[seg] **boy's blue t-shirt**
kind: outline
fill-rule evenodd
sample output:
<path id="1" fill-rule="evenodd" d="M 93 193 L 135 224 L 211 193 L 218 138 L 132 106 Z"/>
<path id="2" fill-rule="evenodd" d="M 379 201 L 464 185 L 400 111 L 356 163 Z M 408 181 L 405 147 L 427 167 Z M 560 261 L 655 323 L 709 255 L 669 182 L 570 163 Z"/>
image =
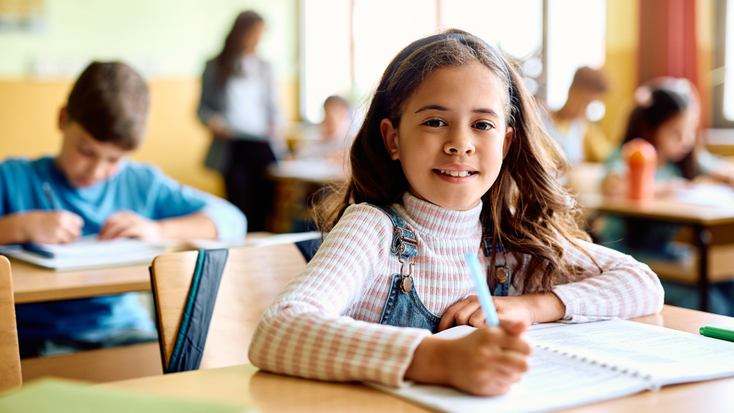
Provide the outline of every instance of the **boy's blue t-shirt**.
<path id="1" fill-rule="evenodd" d="M 9 159 L 0 164 L 0 216 L 35 210 L 48 210 L 59 208 L 75 213 L 84 219 L 83 235 L 98 233 L 109 217 L 123 210 L 131 211 L 146 218 L 156 220 L 178 217 L 200 212 L 212 219 L 217 227 L 219 239 L 243 238 L 246 231 L 246 218 L 235 206 L 225 200 L 181 184 L 164 174 L 157 168 L 128 160 L 123 161 L 115 175 L 109 179 L 88 187 L 74 188 L 56 165 L 53 157 L 45 157 L 33 161 L 26 159 Z M 146 311 L 140 304 L 136 293 L 66 301 L 18 305 L 16 311 L 20 340 L 65 337 L 93 341 L 105 340 L 122 330 L 130 328 L 151 331 L 155 328 Z M 50 187 L 52 200 L 44 186 Z"/>

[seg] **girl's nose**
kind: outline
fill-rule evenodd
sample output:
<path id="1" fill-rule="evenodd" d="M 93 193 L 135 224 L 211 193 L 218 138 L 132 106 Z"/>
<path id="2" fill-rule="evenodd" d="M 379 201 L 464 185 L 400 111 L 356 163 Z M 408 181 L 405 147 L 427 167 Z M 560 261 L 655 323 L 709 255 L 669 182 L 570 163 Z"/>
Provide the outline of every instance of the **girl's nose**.
<path id="1" fill-rule="evenodd" d="M 456 130 L 458 131 L 453 131 L 444 145 L 444 150 L 446 154 L 453 155 L 469 155 L 474 154 L 475 148 L 469 136 L 469 133 L 463 130 Z"/>

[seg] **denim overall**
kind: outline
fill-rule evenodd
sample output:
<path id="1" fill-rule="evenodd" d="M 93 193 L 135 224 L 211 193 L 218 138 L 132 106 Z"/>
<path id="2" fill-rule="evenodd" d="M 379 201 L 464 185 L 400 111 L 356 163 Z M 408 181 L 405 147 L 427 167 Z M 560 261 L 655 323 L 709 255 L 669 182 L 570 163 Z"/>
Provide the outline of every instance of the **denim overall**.
<path id="1" fill-rule="evenodd" d="M 392 209 L 374 206 L 389 216 L 393 226 L 393 238 L 391 244 L 391 253 L 397 256 L 401 266 L 400 273 L 392 275 L 387 299 L 380 320 L 380 324 L 428 329 L 433 333 L 437 332 L 440 318 L 429 311 L 419 298 L 414 285 L 412 271 L 416 261 L 417 251 L 417 241 L 414 233 L 406 228 L 405 224 Z M 504 254 L 499 254 L 496 260 L 495 269 L 499 271 L 493 295 L 507 295 L 510 283 L 509 268 L 505 262 Z M 486 256 L 491 252 L 491 241 L 484 235 L 482 245 Z M 503 253 L 507 251 L 500 245 L 497 252 Z M 504 282 L 499 281 L 504 277 L 500 277 L 502 271 L 505 273 Z M 406 263 L 408 267 L 406 272 Z"/>
<path id="2" fill-rule="evenodd" d="M 503 245 L 499 244 L 497 246 L 497 254 L 495 260 L 495 283 L 492 295 L 495 296 L 508 296 L 509 290 L 511 283 L 511 277 L 510 268 L 506 261 L 506 256 L 508 251 Z M 483 228 L 482 247 L 485 257 L 490 257 L 492 253 L 492 242 L 491 237 L 486 228 Z M 490 279 L 489 267 L 487 270 L 487 279 Z"/>

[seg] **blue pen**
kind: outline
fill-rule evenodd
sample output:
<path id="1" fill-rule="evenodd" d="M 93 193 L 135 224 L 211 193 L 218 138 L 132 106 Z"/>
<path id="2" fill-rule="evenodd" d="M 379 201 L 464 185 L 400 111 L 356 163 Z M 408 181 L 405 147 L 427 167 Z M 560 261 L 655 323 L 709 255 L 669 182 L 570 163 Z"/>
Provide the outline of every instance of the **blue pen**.
<path id="1" fill-rule="evenodd" d="M 489 289 L 476 253 L 467 252 L 465 255 L 465 259 L 468 265 L 478 298 L 486 319 L 486 323 L 491 326 L 499 326 L 499 320 Z"/>
<path id="2" fill-rule="evenodd" d="M 48 201 L 50 209 L 55 210 L 55 209 L 59 209 L 61 208 L 57 207 L 51 186 L 48 182 L 44 182 L 42 186 L 43 191 L 47 201 Z"/>

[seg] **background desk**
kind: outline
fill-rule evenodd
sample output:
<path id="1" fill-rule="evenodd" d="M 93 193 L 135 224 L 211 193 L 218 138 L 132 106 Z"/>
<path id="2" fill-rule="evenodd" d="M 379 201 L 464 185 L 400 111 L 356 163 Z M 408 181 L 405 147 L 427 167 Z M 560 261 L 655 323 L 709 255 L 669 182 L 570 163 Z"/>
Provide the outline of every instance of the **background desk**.
<path id="1" fill-rule="evenodd" d="M 90 270 L 63 272 L 57 272 L 29 264 L 10 258 L 13 283 L 14 296 L 16 304 L 82 298 L 138 291 L 151 291 L 150 277 L 148 269 L 149 265 L 138 265 Z"/>
<path id="2" fill-rule="evenodd" d="M 670 278 L 680 281 L 691 281 L 687 275 L 692 271 L 696 272 L 696 282 L 699 286 L 701 307 L 704 311 L 708 310 L 708 293 L 710 282 L 734 278 L 734 260 L 731 256 L 734 249 L 719 249 L 715 251 L 711 248 L 734 245 L 734 206 L 712 206 L 688 204 L 673 200 L 657 200 L 645 205 L 624 199 L 606 198 L 599 194 L 579 194 L 578 201 L 583 208 L 603 214 L 609 214 L 675 223 L 690 226 L 693 230 L 694 243 L 698 251 L 697 257 L 689 264 L 695 268 L 688 268 L 678 263 L 649 263 L 652 270 L 665 278 Z"/>
<path id="3" fill-rule="evenodd" d="M 342 182 L 346 179 L 343 166 L 333 164 L 326 161 L 316 160 L 296 161 L 279 161 L 270 165 L 268 169 L 269 176 L 275 183 L 275 194 L 274 205 L 269 224 L 269 230 L 277 233 L 292 232 L 292 222 L 302 214 L 309 197 L 325 185 Z M 297 230 L 307 230 L 305 227 Z"/>
<path id="4" fill-rule="evenodd" d="M 184 398 L 192 398 L 255 405 L 260 412 L 370 412 L 377 411 L 426 412 L 427 410 L 359 384 L 328 383 L 294 378 L 261 372 L 251 365 L 245 365 L 218 369 L 194 371 L 105 384 L 104 386 L 178 396 Z M 645 392 L 622 398 L 566 410 L 563 412 L 643 412 L 647 413 L 664 412 L 696 412 L 719 411 L 734 404 L 734 378 L 730 378 L 691 384 L 668 386 L 657 392 Z M 734 318 L 726 317 L 673 307 L 666 306 L 660 314 L 634 320 L 693 333 L 702 325 L 712 324 L 734 327 Z"/>

